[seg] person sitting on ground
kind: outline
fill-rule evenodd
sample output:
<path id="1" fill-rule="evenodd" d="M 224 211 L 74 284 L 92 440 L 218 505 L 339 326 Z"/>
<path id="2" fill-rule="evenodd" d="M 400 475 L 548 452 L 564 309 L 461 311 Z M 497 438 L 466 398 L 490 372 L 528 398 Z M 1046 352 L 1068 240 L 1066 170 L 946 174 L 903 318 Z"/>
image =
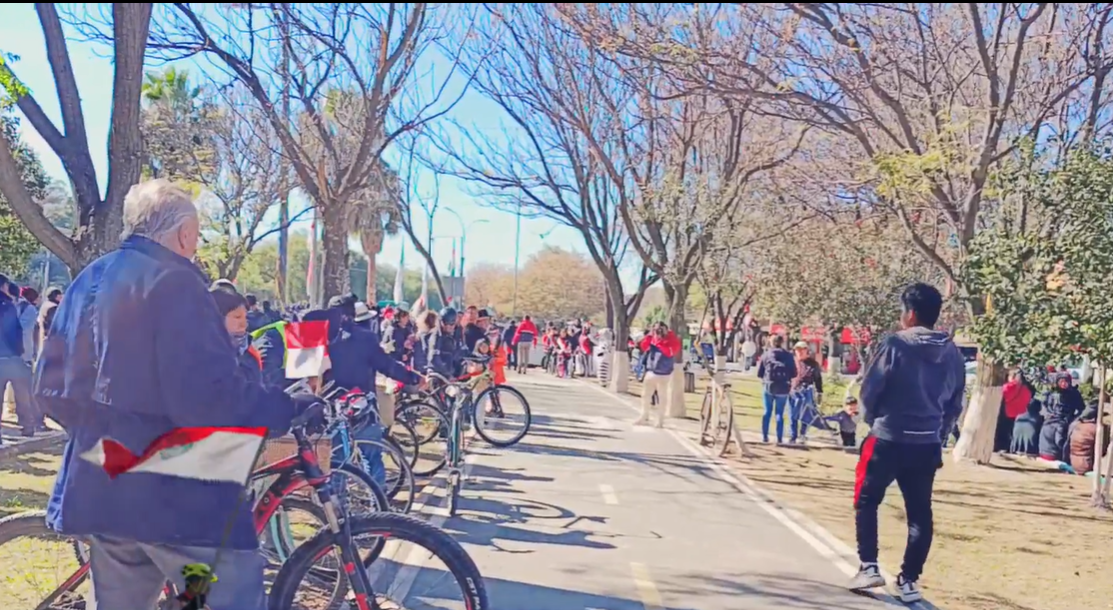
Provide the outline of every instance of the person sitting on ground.
<path id="1" fill-rule="evenodd" d="M 1039 447 L 1039 454 L 1042 459 L 1049 461 L 1064 461 L 1068 460 L 1067 449 L 1067 433 L 1069 425 L 1085 407 L 1081 393 L 1073 384 L 1073 378 L 1069 372 L 1061 372 L 1056 375 L 1055 384 L 1043 401 L 1043 412 L 1044 422 L 1041 432 Z"/>
<path id="2" fill-rule="evenodd" d="M 847 396 L 844 402 L 844 408 L 837 413 L 823 418 L 825 422 L 832 422 L 837 423 L 842 444 L 843 447 L 851 448 L 856 446 L 856 433 L 858 422 L 858 399 L 852 396 Z"/>
<path id="3" fill-rule="evenodd" d="M 1041 415 L 1041 402 L 1034 399 L 1029 401 L 1026 412 L 1017 417 L 1014 422 L 1009 452 L 1014 454 L 1033 456 L 1039 455 L 1039 446 L 1043 421 Z"/>
<path id="4" fill-rule="evenodd" d="M 1078 420 L 1071 424 L 1068 436 L 1069 440 L 1068 452 L 1070 464 L 1077 474 L 1083 475 L 1093 470 L 1094 466 L 1095 450 L 1097 434 L 1097 404 L 1091 404 L 1086 407 Z M 1106 425 L 1103 436 L 1106 444 L 1102 452 L 1103 456 L 1108 454 L 1109 429 Z"/>

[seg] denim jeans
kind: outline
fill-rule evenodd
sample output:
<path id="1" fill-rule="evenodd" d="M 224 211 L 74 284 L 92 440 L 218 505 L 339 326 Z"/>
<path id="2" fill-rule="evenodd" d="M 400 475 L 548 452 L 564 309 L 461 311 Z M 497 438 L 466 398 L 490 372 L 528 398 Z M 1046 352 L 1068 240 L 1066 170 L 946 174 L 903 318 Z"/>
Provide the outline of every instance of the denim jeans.
<path id="1" fill-rule="evenodd" d="M 764 442 L 768 442 L 769 436 L 769 428 L 770 420 L 775 410 L 776 418 L 776 434 L 778 443 L 783 442 L 784 422 L 784 414 L 785 406 L 788 400 L 788 395 L 775 395 L 767 392 L 763 392 L 764 413 L 762 420 L 762 433 Z"/>
<path id="2" fill-rule="evenodd" d="M 789 397 L 789 401 L 791 424 L 791 440 L 796 441 L 798 437 L 806 437 L 810 421 L 812 417 L 810 412 L 815 403 L 815 393 L 814 388 L 809 386 L 797 390 L 791 393 Z"/>

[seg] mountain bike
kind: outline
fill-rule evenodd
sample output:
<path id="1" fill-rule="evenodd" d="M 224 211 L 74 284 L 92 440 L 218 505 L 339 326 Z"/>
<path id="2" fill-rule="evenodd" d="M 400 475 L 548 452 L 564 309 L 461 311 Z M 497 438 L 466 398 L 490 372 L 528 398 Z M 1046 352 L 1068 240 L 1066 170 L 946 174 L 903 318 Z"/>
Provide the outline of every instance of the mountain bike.
<path id="1" fill-rule="evenodd" d="M 408 492 L 403 500 L 395 502 L 392 507 L 397 512 L 408 513 L 413 504 L 415 484 L 412 467 L 401 444 L 384 430 L 380 440 L 352 438 L 352 431 L 366 427 L 380 425 L 379 415 L 366 395 L 357 389 L 342 394 L 334 403 L 335 415 L 329 434 L 334 439 L 331 464 L 334 469 L 350 464 L 366 473 L 378 482 L 383 484 L 385 496 L 393 502 L 403 488 Z M 373 458 L 377 453 L 380 461 L 376 464 Z M 386 466 L 389 459 L 393 467 Z M 413 434 L 412 429 L 402 428 Z"/>
<path id="2" fill-rule="evenodd" d="M 699 442 L 701 446 L 711 446 L 716 456 L 722 457 L 728 454 L 732 438 L 742 454 L 749 456 L 750 452 L 743 439 L 735 428 L 734 412 L 729 383 L 722 380 L 722 373 L 717 374 L 710 368 L 705 365 L 705 369 L 709 374 L 709 382 L 702 401 L 700 419 L 700 437 Z"/>
<path id="3" fill-rule="evenodd" d="M 309 512 L 324 528 L 295 548 L 282 548 L 286 557 L 276 575 L 271 589 L 270 606 L 272 610 L 290 609 L 300 586 L 311 588 L 322 581 L 333 583 L 324 595 L 328 603 L 322 607 L 337 608 L 348 592 L 354 593 L 354 607 L 360 610 L 382 609 L 368 576 L 368 569 L 380 556 L 388 540 L 414 542 L 423 547 L 428 555 L 443 560 L 464 598 L 466 607 L 476 610 L 488 608 L 484 582 L 473 561 L 452 537 L 432 526 L 411 517 L 386 512 L 385 495 L 365 472 L 347 463 L 331 475 L 322 470 L 309 424 L 322 416 L 325 406 L 318 405 L 296 418 L 291 429 L 297 450 L 294 455 L 259 469 L 252 476 L 252 480 L 273 479 L 253 505 L 253 518 L 260 536 L 266 535 L 267 526 L 280 510 L 300 509 Z M 89 577 L 88 549 L 81 542 L 70 541 L 76 551 L 78 567 L 48 594 L 18 599 L 5 599 L 4 610 L 17 610 L 19 602 L 37 610 L 79 610 L 85 608 L 85 599 L 78 589 Z M 0 546 L 35 538 L 68 540 L 46 528 L 44 511 L 31 511 L 0 520 Z M 334 491 L 338 471 L 361 481 L 370 489 L 377 490 L 375 502 L 382 502 L 380 510 L 355 513 L 350 492 L 343 502 Z M 329 567 L 319 568 L 313 564 L 327 557 L 334 557 Z M 357 548 L 357 543 L 369 543 L 369 549 Z"/>

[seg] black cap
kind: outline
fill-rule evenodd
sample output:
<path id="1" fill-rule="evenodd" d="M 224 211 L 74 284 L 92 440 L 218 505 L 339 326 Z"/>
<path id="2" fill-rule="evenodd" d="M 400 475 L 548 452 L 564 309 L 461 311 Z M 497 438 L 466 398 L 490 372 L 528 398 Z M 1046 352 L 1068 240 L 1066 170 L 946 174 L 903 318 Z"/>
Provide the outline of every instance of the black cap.
<path id="1" fill-rule="evenodd" d="M 491 318 L 490 314 L 486 308 L 480 308 L 477 313 L 477 319 Z"/>

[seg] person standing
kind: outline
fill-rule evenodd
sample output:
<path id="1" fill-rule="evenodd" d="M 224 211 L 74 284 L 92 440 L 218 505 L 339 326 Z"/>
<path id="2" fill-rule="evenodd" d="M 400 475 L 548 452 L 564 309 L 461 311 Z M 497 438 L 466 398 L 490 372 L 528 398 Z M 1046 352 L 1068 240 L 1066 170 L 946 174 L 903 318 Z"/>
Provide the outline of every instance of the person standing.
<path id="1" fill-rule="evenodd" d="M 646 359 L 646 372 L 644 378 L 641 399 L 642 413 L 633 425 L 647 425 L 655 402 L 657 409 L 656 428 L 663 428 L 665 416 L 665 399 L 671 377 L 675 367 L 675 357 L 678 350 L 677 342 L 672 340 L 668 327 L 660 322 L 642 341 L 641 347 Z"/>
<path id="2" fill-rule="evenodd" d="M 38 316 L 39 294 L 36 290 L 30 287 L 23 287 L 19 292 L 20 297 L 16 305 L 23 331 L 24 353 L 24 359 L 32 368 L 38 352 L 37 346 L 38 342 Z"/>
<path id="3" fill-rule="evenodd" d="M 896 582 L 901 601 L 914 602 L 922 599 L 918 583 L 932 543 L 933 531 L 932 498 L 935 473 L 942 465 L 942 441 L 961 413 L 965 381 L 964 358 L 947 333 L 933 329 L 942 309 L 943 299 L 938 290 L 928 284 L 916 283 L 906 288 L 901 295 L 901 330 L 884 339 L 871 357 L 863 374 L 860 395 L 864 420 L 871 428 L 862 446 L 856 471 L 854 505 L 860 569 L 849 586 L 854 592 L 886 585 L 878 564 L 878 509 L 890 484 L 896 480 L 903 496 L 909 532 L 902 566 Z"/>
<path id="4" fill-rule="evenodd" d="M 526 374 L 529 366 L 531 349 L 537 342 L 538 331 L 530 316 L 526 314 L 517 329 L 512 342 L 517 347 L 517 372 L 521 374 Z"/>
<path id="5" fill-rule="evenodd" d="M 790 404 L 790 416 L 791 420 L 790 443 L 806 442 L 808 429 L 818 415 L 818 406 L 822 401 L 823 390 L 821 368 L 815 358 L 810 355 L 810 351 L 806 342 L 801 341 L 794 344 L 795 364 L 796 372 L 791 383 Z"/>
<path id="6" fill-rule="evenodd" d="M 516 335 L 518 326 L 516 320 L 510 319 L 508 325 L 503 329 L 501 343 L 507 352 L 508 360 L 508 366 L 514 369 L 517 369 L 517 349 L 514 343 L 514 339 Z"/>
<path id="7" fill-rule="evenodd" d="M 207 600 L 212 610 L 261 610 L 265 609 L 264 558 L 260 555 L 249 503 L 243 502 L 243 485 L 150 473 L 124 473 L 112 479 L 103 466 L 83 456 L 94 455 L 104 438 L 112 438 L 138 456 L 157 439 L 181 428 L 267 427 L 273 435 L 287 431 L 296 413 L 320 404 L 312 395 L 287 396 L 280 387 L 264 387 L 256 376 L 246 376 L 203 274 L 193 263 L 200 232 L 198 213 L 187 192 L 165 180 L 153 180 L 132 187 L 123 200 L 123 243 L 83 269 L 69 287 L 45 341 L 35 376 L 35 395 L 42 409 L 65 429 L 68 437 L 47 512 L 47 525 L 62 535 L 90 540 L 91 586 L 98 608 L 153 608 L 168 578 L 181 589 L 183 566 L 194 563 L 211 564 L 221 579 Z M 199 460 L 215 460 L 202 444 L 195 447 Z"/>
<path id="8" fill-rule="evenodd" d="M 5 393 L 8 385 L 12 386 L 16 414 L 22 437 L 32 437 L 36 431 L 43 428 L 43 419 L 36 406 L 31 391 L 32 368 L 29 362 L 32 355 L 25 352 L 25 336 L 18 303 L 19 287 L 4 275 L 0 275 L 0 398 Z"/>
<path id="9" fill-rule="evenodd" d="M 772 349 L 762 354 L 758 367 L 757 376 L 763 381 L 763 407 L 762 430 L 763 442 L 769 443 L 769 422 L 775 413 L 776 419 L 776 436 L 778 445 L 783 444 L 784 428 L 784 412 L 790 392 L 792 380 L 796 377 L 797 370 L 794 356 L 784 349 L 784 336 L 777 334 L 771 338 Z"/>

